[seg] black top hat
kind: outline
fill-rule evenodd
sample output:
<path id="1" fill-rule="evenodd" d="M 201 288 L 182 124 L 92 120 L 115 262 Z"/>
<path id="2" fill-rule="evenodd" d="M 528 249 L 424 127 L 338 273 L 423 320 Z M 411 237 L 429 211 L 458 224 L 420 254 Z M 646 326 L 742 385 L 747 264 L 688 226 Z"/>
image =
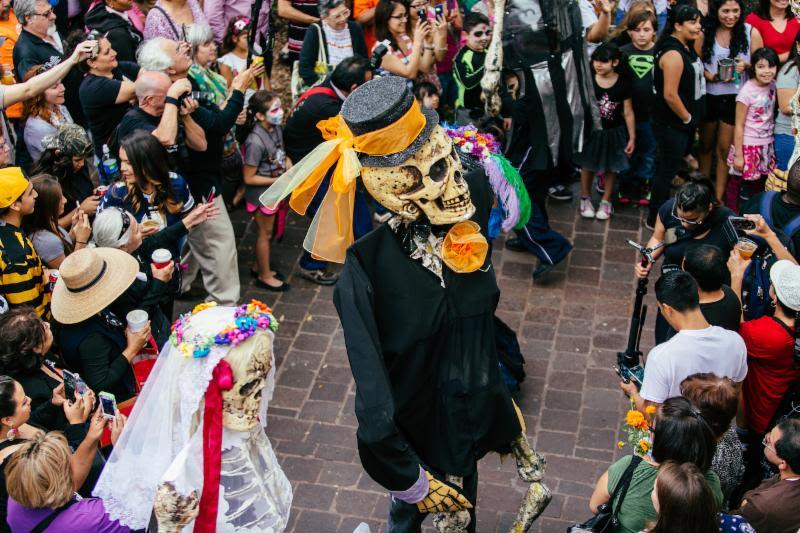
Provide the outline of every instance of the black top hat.
<path id="1" fill-rule="evenodd" d="M 347 97 L 341 109 L 341 115 L 354 136 L 360 135 L 386 127 L 403 117 L 413 105 L 418 105 L 413 95 L 407 86 L 407 80 L 397 76 L 385 76 L 370 81 L 358 87 Z M 360 155 L 362 165 L 372 167 L 390 167 L 399 165 L 411 157 L 428 139 L 434 127 L 438 125 L 439 119 L 436 111 L 422 108 L 422 112 L 426 121 L 426 125 L 416 139 L 407 147 L 400 147 L 398 152 L 383 156 Z"/>

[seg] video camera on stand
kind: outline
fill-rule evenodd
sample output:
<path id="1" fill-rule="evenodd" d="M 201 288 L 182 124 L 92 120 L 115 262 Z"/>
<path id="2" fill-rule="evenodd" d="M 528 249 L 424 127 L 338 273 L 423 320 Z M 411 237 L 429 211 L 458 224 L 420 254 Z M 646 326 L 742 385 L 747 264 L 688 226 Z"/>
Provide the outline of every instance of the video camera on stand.
<path id="1" fill-rule="evenodd" d="M 627 346 L 625 350 L 617 353 L 617 365 L 613 365 L 615 370 L 622 380 L 626 383 L 633 381 L 640 390 L 644 376 L 644 368 L 641 364 L 642 351 L 639 346 L 647 312 L 647 305 L 642 302 L 647 292 L 648 279 L 645 277 L 638 280 L 634 305 L 630 325 Z M 628 244 L 633 247 L 642 255 L 640 266 L 645 267 L 653 264 L 655 260 L 652 253 L 666 244 L 660 243 L 652 248 L 647 248 L 629 239 Z"/>

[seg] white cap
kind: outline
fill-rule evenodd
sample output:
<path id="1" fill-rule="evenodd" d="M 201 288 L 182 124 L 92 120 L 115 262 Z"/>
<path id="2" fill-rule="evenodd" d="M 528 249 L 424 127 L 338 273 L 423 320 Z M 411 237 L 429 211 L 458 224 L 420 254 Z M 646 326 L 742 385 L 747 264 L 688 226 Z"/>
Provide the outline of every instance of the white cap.
<path id="1" fill-rule="evenodd" d="M 778 300 L 787 307 L 795 311 L 800 311 L 800 266 L 788 260 L 779 260 L 770 268 L 770 279 L 774 288 Z"/>

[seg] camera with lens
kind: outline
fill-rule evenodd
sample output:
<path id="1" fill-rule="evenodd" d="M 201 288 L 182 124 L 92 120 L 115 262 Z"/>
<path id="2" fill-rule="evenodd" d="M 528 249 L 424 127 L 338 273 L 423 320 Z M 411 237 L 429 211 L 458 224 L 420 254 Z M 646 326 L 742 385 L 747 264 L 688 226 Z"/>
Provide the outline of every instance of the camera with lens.
<path id="1" fill-rule="evenodd" d="M 100 47 L 99 40 L 105 35 L 98 30 L 94 29 L 89 32 L 87 36 L 87 40 L 94 41 L 96 42 L 91 52 L 89 59 L 95 60 L 100 52 Z"/>
<path id="2" fill-rule="evenodd" d="M 382 58 L 386 55 L 390 48 L 390 41 L 387 39 L 380 42 L 376 45 L 370 58 L 370 69 L 374 71 L 381 66 Z"/>

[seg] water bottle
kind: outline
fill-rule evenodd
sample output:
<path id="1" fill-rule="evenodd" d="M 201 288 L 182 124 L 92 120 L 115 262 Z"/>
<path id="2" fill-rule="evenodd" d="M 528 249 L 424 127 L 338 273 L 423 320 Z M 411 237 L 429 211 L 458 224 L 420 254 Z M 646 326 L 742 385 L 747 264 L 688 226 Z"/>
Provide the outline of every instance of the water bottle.
<path id="1" fill-rule="evenodd" d="M 110 153 L 109 148 L 105 143 L 102 148 L 103 155 L 102 158 L 102 168 L 106 184 L 112 183 L 116 181 L 120 178 L 120 173 L 118 161 Z"/>

